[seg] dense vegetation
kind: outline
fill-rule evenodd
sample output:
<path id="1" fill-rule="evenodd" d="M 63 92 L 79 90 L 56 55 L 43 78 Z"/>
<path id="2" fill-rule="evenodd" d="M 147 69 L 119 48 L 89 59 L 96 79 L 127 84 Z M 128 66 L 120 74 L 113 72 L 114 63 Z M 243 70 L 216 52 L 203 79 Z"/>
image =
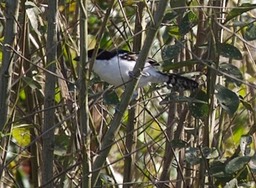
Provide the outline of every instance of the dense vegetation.
<path id="1" fill-rule="evenodd" d="M 256 157 L 254 153 L 255 147 L 256 115 L 255 86 L 256 66 L 255 46 L 256 33 L 255 4 L 242 1 L 208 0 L 134 1 L 97 1 L 53 0 L 45 1 L 7 0 L 0 3 L 1 66 L 0 79 L 0 140 L 1 148 L 0 169 L 1 187 L 119 187 L 192 187 L 255 187 Z M 138 61 L 138 68 L 143 65 L 148 55 L 158 61 L 162 71 L 174 73 L 189 77 L 199 82 L 199 89 L 195 91 L 175 91 L 157 83 L 140 89 L 137 99 L 133 97 L 136 78 L 125 89 L 115 88 L 102 81 L 91 69 L 94 60 L 88 61 L 87 50 L 92 48 L 119 49 L 141 52 Z M 82 63 L 73 60 L 77 55 L 81 55 Z"/>

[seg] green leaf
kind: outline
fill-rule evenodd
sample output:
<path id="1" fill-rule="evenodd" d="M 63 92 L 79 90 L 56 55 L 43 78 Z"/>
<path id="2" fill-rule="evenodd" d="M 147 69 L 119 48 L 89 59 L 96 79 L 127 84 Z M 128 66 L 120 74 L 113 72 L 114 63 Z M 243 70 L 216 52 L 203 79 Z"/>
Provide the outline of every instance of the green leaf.
<path id="1" fill-rule="evenodd" d="M 204 91 L 200 90 L 200 91 L 193 93 L 192 93 L 190 97 L 195 99 L 189 103 L 189 109 L 192 115 L 196 118 L 202 119 L 203 118 L 207 117 L 209 110 L 208 100 L 208 96 Z"/>
<path id="2" fill-rule="evenodd" d="M 210 175 L 216 178 L 223 178 L 230 175 L 226 174 L 225 170 L 225 166 L 223 162 L 219 160 L 215 160 L 210 163 L 210 167 L 209 171 Z"/>
<path id="3" fill-rule="evenodd" d="M 19 93 L 19 96 L 21 100 L 25 100 L 26 98 L 26 94 L 24 89 L 22 88 Z"/>
<path id="4" fill-rule="evenodd" d="M 177 17 L 177 13 L 173 11 L 171 12 L 167 12 L 164 17 L 162 21 L 164 23 L 168 23 L 176 17 Z"/>
<path id="5" fill-rule="evenodd" d="M 237 95 L 232 91 L 223 86 L 219 85 L 216 85 L 215 88 L 217 92 L 216 95 L 218 101 L 221 106 L 228 114 L 233 115 L 236 111 L 239 105 L 239 99 Z"/>
<path id="6" fill-rule="evenodd" d="M 227 74 L 240 80 L 243 80 L 243 76 L 240 70 L 235 66 L 231 64 L 225 63 L 221 63 L 219 66 L 220 70 L 223 72 L 227 73 Z M 241 82 L 238 81 L 224 75 L 226 77 L 226 81 L 229 82 L 234 83 L 239 86 L 241 86 Z"/>
<path id="7" fill-rule="evenodd" d="M 252 157 L 246 156 L 240 156 L 242 157 L 237 157 L 228 162 L 225 167 L 225 172 L 229 174 L 232 174 L 244 168 L 245 166 L 246 165 L 247 165 L 251 158 Z"/>
<path id="8" fill-rule="evenodd" d="M 248 41 L 251 41 L 256 39 L 256 25 L 255 23 L 251 23 L 250 25 L 246 27 L 244 34 L 244 39 Z"/>
<path id="9" fill-rule="evenodd" d="M 28 126 L 31 126 L 28 124 L 23 124 L 13 128 L 12 131 L 12 136 L 16 141 L 19 146 L 24 147 L 28 146 L 30 143 L 30 132 Z"/>
<path id="10" fill-rule="evenodd" d="M 106 92 L 103 96 L 104 102 L 108 105 L 116 105 L 120 102 L 117 94 L 115 94 L 117 93 L 113 91 L 110 91 Z"/>
<path id="11" fill-rule="evenodd" d="M 181 51 L 181 45 L 178 43 L 177 43 L 173 45 L 169 45 L 165 46 L 162 50 L 162 53 L 161 53 L 163 61 L 166 62 L 171 63 L 172 60 L 178 57 L 178 56 Z"/>
<path id="12" fill-rule="evenodd" d="M 189 164 L 194 165 L 199 164 L 201 160 L 200 156 L 199 151 L 197 148 L 189 147 L 190 148 L 186 148 L 185 153 L 185 159 Z"/>
<path id="13" fill-rule="evenodd" d="M 220 43 L 216 46 L 218 46 L 219 53 L 223 56 L 228 58 L 232 58 L 235 59 L 240 60 L 242 59 L 242 55 L 238 48 L 237 48 L 234 46 L 230 44 L 226 43 Z"/>
<path id="14" fill-rule="evenodd" d="M 219 153 L 217 149 L 213 147 L 214 148 L 203 147 L 202 149 L 202 153 L 205 158 L 208 159 L 213 159 L 219 157 Z"/>
<path id="15" fill-rule="evenodd" d="M 181 35 L 184 35 L 188 33 L 195 24 L 197 21 L 197 16 L 194 12 L 190 11 L 182 18 L 182 19 L 179 25 L 179 31 Z"/>
<path id="16" fill-rule="evenodd" d="M 168 27 L 168 35 L 171 35 L 169 36 L 174 37 L 178 39 L 181 38 L 180 31 L 179 32 L 179 27 L 176 25 L 175 25 L 171 27 Z"/>
<path id="17" fill-rule="evenodd" d="M 61 99 L 62 100 L 60 88 L 58 87 L 59 88 L 55 88 L 55 98 L 54 98 L 56 102 L 56 103 L 60 103 Z"/>
<path id="18" fill-rule="evenodd" d="M 226 17 L 226 19 L 224 23 L 225 23 L 237 16 L 242 15 L 242 13 L 249 11 L 255 8 L 256 8 L 256 4 L 245 3 L 244 2 L 241 6 L 233 8 L 228 14 Z"/>
<path id="19" fill-rule="evenodd" d="M 188 14 L 186 14 L 182 19 L 179 25 L 179 31 L 181 35 L 184 35 L 189 32 L 191 28 Z"/>
<path id="20" fill-rule="evenodd" d="M 256 171 L 256 154 L 254 154 L 251 158 L 251 159 L 248 165 L 249 165 L 249 166 L 255 175 Z"/>

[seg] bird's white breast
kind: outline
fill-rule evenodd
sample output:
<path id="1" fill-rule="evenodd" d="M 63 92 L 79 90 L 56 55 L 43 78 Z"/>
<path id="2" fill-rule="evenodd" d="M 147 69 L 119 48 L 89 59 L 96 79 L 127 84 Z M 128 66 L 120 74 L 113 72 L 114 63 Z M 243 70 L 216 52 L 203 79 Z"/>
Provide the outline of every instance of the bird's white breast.
<path id="1" fill-rule="evenodd" d="M 96 60 L 93 66 L 93 69 L 96 74 L 103 80 L 115 86 L 119 86 L 123 84 L 128 82 L 130 80 L 129 73 L 130 72 L 132 71 L 135 65 L 135 62 L 133 61 L 129 61 L 125 60 L 119 61 L 121 60 L 120 58 L 116 56 L 109 60 Z"/>

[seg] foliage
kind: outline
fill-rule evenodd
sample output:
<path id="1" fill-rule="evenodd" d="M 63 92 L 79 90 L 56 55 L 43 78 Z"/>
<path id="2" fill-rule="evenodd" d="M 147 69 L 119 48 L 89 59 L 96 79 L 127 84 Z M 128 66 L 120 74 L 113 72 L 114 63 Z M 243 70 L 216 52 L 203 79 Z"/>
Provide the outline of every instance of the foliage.
<path id="1" fill-rule="evenodd" d="M 102 168 L 93 170 L 94 160 L 106 148 L 102 148 L 104 137 L 109 130 L 114 114 L 118 112 L 123 94 L 123 88 L 113 88 L 91 72 L 88 91 L 89 103 L 89 135 L 82 135 L 79 128 L 80 122 L 79 109 L 81 105 L 78 99 L 80 90 L 79 85 L 78 71 L 80 64 L 72 60 L 79 54 L 79 24 L 80 4 L 76 1 L 59 1 L 57 22 L 58 34 L 57 58 L 54 76 L 58 81 L 55 85 L 54 114 L 54 119 L 48 122 L 53 124 L 55 142 L 53 147 L 54 157 L 54 175 L 50 181 L 57 187 L 73 187 L 81 185 L 82 177 L 93 175 L 100 170 L 100 174 L 95 186 L 102 187 L 112 187 L 123 184 L 123 187 L 234 187 L 254 187 L 256 170 L 255 137 L 256 110 L 255 93 L 256 86 L 255 47 L 255 5 L 247 2 L 223 1 L 186 1 L 172 0 L 168 6 L 156 38 L 155 37 L 150 55 L 159 62 L 163 71 L 181 74 L 199 82 L 199 89 L 193 92 L 187 91 L 174 92 L 162 85 L 152 85 L 141 89 L 135 101 L 131 102 L 128 108 L 122 117 L 121 127 L 115 135 L 108 139 L 112 141 L 107 147 L 112 147 Z M 48 66 L 46 58 L 47 34 L 47 7 L 35 1 L 20 1 L 19 19 L 17 20 L 18 30 L 13 46 L 8 46 L 8 50 L 13 52 L 9 62 L 14 62 L 11 78 L 11 88 L 7 121 L 1 132 L 1 157 L 6 158 L 1 168 L 1 187 L 45 186 L 42 182 L 42 139 L 47 132 L 42 127 L 44 120 L 43 112 L 50 109 L 44 108 L 45 92 L 45 82 Z M 88 1 L 88 48 L 97 46 L 108 50 L 117 48 L 137 51 L 143 47 L 145 37 L 150 28 L 158 2 L 148 1 L 119 1 L 113 4 L 113 9 L 106 1 Z M 84 136 L 90 137 L 89 158 L 93 171 L 84 172 L 81 166 L 84 162 L 83 153 Z M 0 22 L 1 41 L 3 41 L 3 33 L 6 29 L 5 2 L 1 2 L 0 10 L 3 18 Z M 0 60 L 3 61 L 3 43 L 0 53 Z"/>

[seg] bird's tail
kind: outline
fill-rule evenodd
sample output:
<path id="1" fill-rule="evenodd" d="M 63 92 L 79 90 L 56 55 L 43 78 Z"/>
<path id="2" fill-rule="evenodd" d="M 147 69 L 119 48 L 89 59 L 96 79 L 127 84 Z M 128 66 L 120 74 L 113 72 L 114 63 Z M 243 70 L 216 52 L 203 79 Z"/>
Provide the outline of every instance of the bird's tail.
<path id="1" fill-rule="evenodd" d="M 168 74 L 169 78 L 169 81 L 168 79 L 167 84 L 175 90 L 189 90 L 193 91 L 197 89 L 199 84 L 195 81 L 186 77 L 181 76 L 176 74 Z"/>

